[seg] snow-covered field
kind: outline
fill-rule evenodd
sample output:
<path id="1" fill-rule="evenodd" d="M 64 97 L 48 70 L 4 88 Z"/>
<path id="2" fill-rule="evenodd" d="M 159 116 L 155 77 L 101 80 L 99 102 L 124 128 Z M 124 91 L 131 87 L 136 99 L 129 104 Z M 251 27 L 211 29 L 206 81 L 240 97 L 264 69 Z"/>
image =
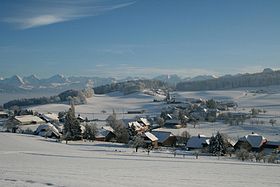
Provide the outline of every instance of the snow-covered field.
<path id="1" fill-rule="evenodd" d="M 273 91 L 265 94 L 264 93 L 258 94 L 250 92 L 244 89 L 238 90 L 216 91 L 179 92 L 172 93 L 177 99 L 194 98 L 210 99 L 212 98 L 216 100 L 231 100 L 237 102 L 239 106 L 236 112 L 248 112 L 254 107 L 267 110 L 265 114 L 261 114 L 256 120 L 263 120 L 267 122 L 265 124 L 251 124 L 249 120 L 244 123 L 244 125 L 233 126 L 219 122 L 213 123 L 202 122 L 195 128 L 189 124 L 187 129 L 170 129 L 175 135 L 180 134 L 183 130 L 187 130 L 192 135 L 203 134 L 207 136 L 210 136 L 218 131 L 225 133 L 237 139 L 239 137 L 249 134 L 253 131 L 264 136 L 270 140 L 280 141 L 280 92 L 277 87 L 273 87 Z M 142 110 L 146 110 L 145 115 L 153 115 L 160 114 L 162 107 L 167 106 L 162 102 L 153 102 L 153 99 L 159 99 L 159 98 L 141 93 L 136 93 L 128 95 L 124 95 L 118 92 L 106 95 L 96 95 L 88 100 L 88 103 L 84 105 L 80 105 L 76 106 L 76 113 L 88 118 L 89 119 L 97 118 L 102 120 L 107 118 L 109 114 L 111 114 L 114 109 L 119 119 L 133 119 L 134 115 L 123 114 L 129 111 Z M 41 112 L 56 112 L 68 110 L 69 105 L 61 104 L 50 104 L 48 105 L 43 105 L 30 108 L 30 109 Z M 277 125 L 271 126 L 268 122 L 272 118 L 277 120 Z M 106 113 L 102 113 L 102 111 L 106 111 Z"/>
<path id="2" fill-rule="evenodd" d="M 0 133 L 0 186 L 62 186 L 156 186 L 208 186 L 223 187 L 232 186 L 261 187 L 265 186 L 276 187 L 280 186 L 280 164 L 273 164 L 246 162 L 225 158 L 219 160 L 215 157 L 204 157 L 200 156 L 198 160 L 192 155 L 184 157 L 180 156 L 174 158 L 172 153 L 166 152 L 151 152 L 149 156 L 142 150 L 136 154 L 133 149 L 127 148 L 120 144 L 113 144 L 101 142 L 87 143 L 76 142 L 68 144 L 54 142 L 49 139 L 45 139 L 40 137 L 17 134 Z"/>
<path id="3" fill-rule="evenodd" d="M 87 99 L 87 104 L 75 106 L 76 115 L 77 113 L 84 117 L 88 117 L 89 120 L 95 118 L 102 120 L 107 118 L 109 114 L 111 114 L 114 110 L 117 114 L 119 118 L 123 118 L 132 117 L 124 114 L 130 111 L 137 111 L 146 110 L 146 113 L 152 114 L 156 113 L 159 114 L 162 106 L 162 103 L 153 102 L 153 99 L 158 97 L 147 95 L 143 93 L 135 93 L 127 95 L 123 95 L 122 93 L 118 92 L 113 93 L 104 95 L 95 95 L 91 98 Z M 60 111 L 64 111 L 68 110 L 70 106 L 65 104 L 50 104 L 46 105 L 42 105 L 30 108 L 30 109 L 41 112 L 53 112 L 57 113 Z"/>

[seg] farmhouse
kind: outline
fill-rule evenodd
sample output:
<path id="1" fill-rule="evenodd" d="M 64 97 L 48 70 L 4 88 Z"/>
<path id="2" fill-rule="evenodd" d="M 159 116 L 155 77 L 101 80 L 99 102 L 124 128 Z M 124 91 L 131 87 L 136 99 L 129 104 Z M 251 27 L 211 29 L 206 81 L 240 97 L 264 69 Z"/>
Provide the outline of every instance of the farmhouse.
<path id="1" fill-rule="evenodd" d="M 37 116 L 31 115 L 23 115 L 21 116 L 15 116 L 13 121 L 18 125 L 23 125 L 38 124 L 42 124 L 46 122 Z"/>
<path id="2" fill-rule="evenodd" d="M 116 136 L 113 129 L 109 126 L 104 126 L 100 129 L 99 129 L 95 138 L 98 141 L 112 141 L 114 140 Z"/>
<path id="3" fill-rule="evenodd" d="M 198 134 L 200 135 L 196 136 L 193 136 L 188 140 L 186 148 L 187 147 L 189 149 L 201 149 L 208 146 L 210 142 L 210 139 L 207 137 L 203 135 Z"/>
<path id="4" fill-rule="evenodd" d="M 45 114 L 41 114 L 40 117 L 47 122 L 54 123 L 58 123 L 59 121 L 58 115 L 54 113 L 47 113 Z"/>
<path id="5" fill-rule="evenodd" d="M 168 128 L 180 128 L 181 127 L 180 122 L 181 121 L 174 119 L 170 119 L 172 120 L 166 120 L 164 126 Z"/>
<path id="6" fill-rule="evenodd" d="M 146 132 L 142 134 L 142 138 L 143 137 L 146 144 L 146 146 L 151 146 L 155 148 L 159 147 L 158 146 L 158 138 L 151 133 L 150 132 Z"/>
<path id="7" fill-rule="evenodd" d="M 8 118 L 9 116 L 9 114 L 3 111 L 0 111 L 0 118 Z"/>
<path id="8" fill-rule="evenodd" d="M 253 132 L 252 133 L 252 134 L 247 135 L 239 139 L 235 146 L 235 149 L 239 149 L 244 148 L 249 150 L 247 151 L 254 151 L 258 152 L 262 150 L 263 150 L 264 146 L 267 141 L 267 139 L 262 136 L 257 134 Z"/>
<path id="9" fill-rule="evenodd" d="M 58 138 L 62 135 L 59 132 L 59 131 L 55 126 L 50 123 L 46 123 L 48 124 L 43 124 L 39 125 L 34 134 L 39 135 L 45 137 L 53 137 Z"/>
<path id="10" fill-rule="evenodd" d="M 152 131 L 151 133 L 156 137 L 158 138 L 158 145 L 161 146 L 172 146 L 176 145 L 177 138 L 176 137 L 173 133 L 164 131 Z"/>

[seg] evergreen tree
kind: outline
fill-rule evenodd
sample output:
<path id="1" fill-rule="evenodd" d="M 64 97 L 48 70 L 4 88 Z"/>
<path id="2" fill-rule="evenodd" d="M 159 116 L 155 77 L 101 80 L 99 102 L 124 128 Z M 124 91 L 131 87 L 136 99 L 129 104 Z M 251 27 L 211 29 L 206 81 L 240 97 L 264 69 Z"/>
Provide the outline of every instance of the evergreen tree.
<path id="1" fill-rule="evenodd" d="M 76 118 L 73 110 L 72 108 L 74 107 L 71 107 L 68 111 L 65 117 L 64 132 L 66 142 L 66 144 L 68 140 L 80 140 L 82 136 L 81 137 L 81 132 L 80 123 Z"/>
<path id="2" fill-rule="evenodd" d="M 218 131 L 215 137 L 213 136 L 211 137 L 209 147 L 209 152 L 213 154 L 214 155 L 218 156 L 225 155 L 226 153 L 227 148 L 226 145 L 225 141 L 221 134 Z"/>

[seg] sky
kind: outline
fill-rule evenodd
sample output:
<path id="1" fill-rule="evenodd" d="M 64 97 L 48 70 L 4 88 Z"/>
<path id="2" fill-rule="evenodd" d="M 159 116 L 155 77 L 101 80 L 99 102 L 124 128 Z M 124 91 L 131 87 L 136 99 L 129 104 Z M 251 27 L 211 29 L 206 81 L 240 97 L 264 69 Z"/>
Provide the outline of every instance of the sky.
<path id="1" fill-rule="evenodd" d="M 274 0 L 81 0 L 77 1 L 71 0 L 0 0 L 0 77 L 8 77 L 16 74 L 22 76 L 34 74 L 43 78 L 58 74 L 69 76 L 85 76 L 118 77 L 135 76 L 152 77 L 162 74 L 177 74 L 183 77 L 191 77 L 199 75 L 219 75 L 253 72 L 258 72 L 267 67 L 278 69 L 280 62 L 280 0 Z"/>

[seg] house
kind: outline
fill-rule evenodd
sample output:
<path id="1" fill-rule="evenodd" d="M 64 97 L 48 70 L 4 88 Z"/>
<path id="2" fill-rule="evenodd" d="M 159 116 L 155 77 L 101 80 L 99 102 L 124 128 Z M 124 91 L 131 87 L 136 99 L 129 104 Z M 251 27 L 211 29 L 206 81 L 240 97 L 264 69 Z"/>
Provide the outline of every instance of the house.
<path id="1" fill-rule="evenodd" d="M 15 116 L 13 120 L 14 123 L 18 125 L 23 125 L 38 124 L 42 124 L 46 122 L 37 116 L 31 115 L 23 115 L 21 116 Z"/>
<path id="2" fill-rule="evenodd" d="M 114 140 L 116 136 L 113 129 L 111 128 L 113 127 L 108 126 L 104 126 L 100 129 L 99 129 L 95 138 L 98 141 L 105 141 L 109 142 L 110 141 L 114 141 Z"/>
<path id="3" fill-rule="evenodd" d="M 60 134 L 58 129 L 53 125 L 50 123 L 46 123 L 48 124 L 43 124 L 39 125 L 34 134 L 39 135 L 45 137 L 49 137 L 49 138 L 53 137 L 56 138 L 60 138 L 61 136 L 61 134 Z"/>
<path id="4" fill-rule="evenodd" d="M 58 115 L 54 113 L 48 113 L 44 114 L 41 114 L 40 117 L 48 123 L 58 123 L 59 121 Z"/>
<path id="5" fill-rule="evenodd" d="M 129 128 L 136 132 L 145 132 L 145 129 L 143 125 L 136 121 L 132 121 L 134 122 L 129 122 L 128 125 Z"/>
<path id="6" fill-rule="evenodd" d="M 258 152 L 263 150 L 264 146 L 267 141 L 264 137 L 253 132 L 251 133 L 253 134 L 249 134 L 239 139 L 235 146 L 234 145 L 235 149 L 239 149 L 243 148 L 248 150 L 249 151 L 254 151 Z"/>
<path id="7" fill-rule="evenodd" d="M 144 142 L 145 142 L 147 147 L 151 146 L 155 148 L 159 147 L 158 146 L 158 138 L 156 136 L 149 132 L 146 132 L 142 134 L 143 139 L 144 137 Z"/>
<path id="8" fill-rule="evenodd" d="M 269 149 L 271 149 L 280 151 L 280 141 L 268 141 L 264 144 L 264 148 Z"/>
<path id="9" fill-rule="evenodd" d="M 143 117 L 139 118 L 138 123 L 143 124 L 142 126 L 149 128 L 150 124 L 151 125 L 147 118 L 141 118 Z"/>
<path id="10" fill-rule="evenodd" d="M 9 114 L 3 111 L 0 111 L 0 118 L 8 118 L 9 116 Z"/>
<path id="11" fill-rule="evenodd" d="M 165 131 L 152 131 L 151 133 L 156 137 L 158 138 L 158 145 L 161 146 L 169 146 L 169 147 L 177 145 L 176 144 L 177 139 L 176 137 L 173 133 Z"/>
<path id="12" fill-rule="evenodd" d="M 78 121 L 81 122 L 85 122 L 86 121 L 85 118 L 84 118 L 79 114 L 77 118 Z"/>
<path id="13" fill-rule="evenodd" d="M 200 149 L 204 148 L 208 146 L 210 142 L 210 138 L 207 137 L 203 135 L 198 134 L 198 136 L 192 136 L 188 141 L 186 147 L 189 149 Z"/>
<path id="14" fill-rule="evenodd" d="M 165 127 L 170 128 L 180 128 L 181 126 L 181 125 L 180 121 L 175 119 L 170 119 L 172 120 L 166 120 L 164 124 Z"/>

